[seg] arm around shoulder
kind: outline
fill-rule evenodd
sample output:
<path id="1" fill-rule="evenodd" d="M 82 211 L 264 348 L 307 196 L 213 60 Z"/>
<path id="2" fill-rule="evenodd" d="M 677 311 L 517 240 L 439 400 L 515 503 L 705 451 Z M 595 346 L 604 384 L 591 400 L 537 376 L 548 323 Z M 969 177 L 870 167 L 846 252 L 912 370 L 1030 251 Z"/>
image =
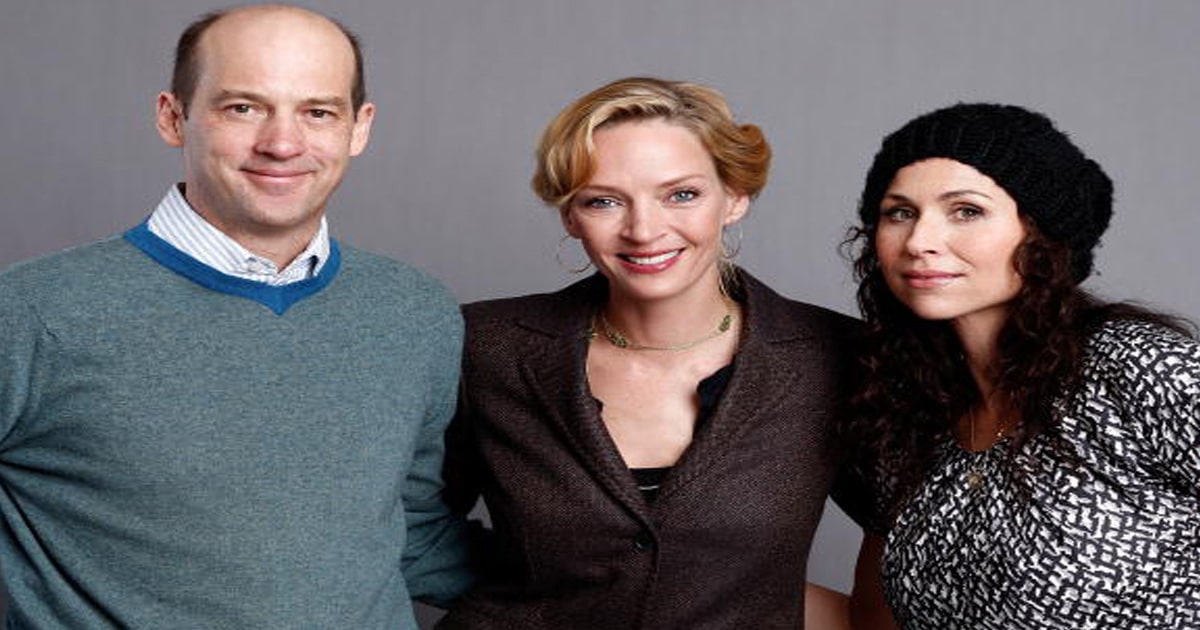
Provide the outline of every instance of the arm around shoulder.
<path id="1" fill-rule="evenodd" d="M 855 582 L 849 604 L 851 627 L 855 630 L 898 630 L 899 628 L 884 597 L 881 571 L 884 542 L 883 537 L 876 534 L 865 533 L 855 571 Z"/>
<path id="2" fill-rule="evenodd" d="M 809 582 L 805 589 L 805 623 L 804 627 L 808 630 L 851 630 L 849 611 L 849 599 L 846 594 Z"/>

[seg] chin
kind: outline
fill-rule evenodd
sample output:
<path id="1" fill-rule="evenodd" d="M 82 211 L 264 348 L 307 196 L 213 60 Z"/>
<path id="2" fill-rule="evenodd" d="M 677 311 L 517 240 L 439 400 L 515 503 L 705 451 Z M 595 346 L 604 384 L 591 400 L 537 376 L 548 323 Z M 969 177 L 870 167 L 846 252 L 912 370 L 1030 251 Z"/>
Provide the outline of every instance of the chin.
<path id="1" fill-rule="evenodd" d="M 909 311 L 915 316 L 923 320 L 932 321 L 943 321 L 953 319 L 964 314 L 962 309 L 941 305 L 907 301 L 901 301 Z"/>
<path id="2" fill-rule="evenodd" d="M 615 282 L 609 277 L 610 292 L 629 300 L 640 302 L 647 302 L 669 298 L 684 292 L 677 287 L 671 286 L 648 286 L 635 280 L 631 282 L 627 280 Z"/>

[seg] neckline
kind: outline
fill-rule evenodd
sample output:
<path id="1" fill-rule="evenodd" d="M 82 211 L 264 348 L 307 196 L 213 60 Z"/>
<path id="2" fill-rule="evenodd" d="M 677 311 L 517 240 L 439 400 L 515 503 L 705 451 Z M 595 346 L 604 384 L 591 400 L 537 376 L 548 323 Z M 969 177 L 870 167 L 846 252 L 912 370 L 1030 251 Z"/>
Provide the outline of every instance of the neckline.
<path id="1" fill-rule="evenodd" d="M 340 245 L 331 237 L 329 257 L 319 273 L 309 278 L 285 285 L 275 286 L 226 274 L 212 268 L 179 249 L 149 230 L 147 219 L 124 234 L 125 240 L 167 269 L 199 285 L 214 291 L 247 299 L 260 303 L 281 317 L 294 304 L 321 291 L 339 274 L 341 260 Z"/>

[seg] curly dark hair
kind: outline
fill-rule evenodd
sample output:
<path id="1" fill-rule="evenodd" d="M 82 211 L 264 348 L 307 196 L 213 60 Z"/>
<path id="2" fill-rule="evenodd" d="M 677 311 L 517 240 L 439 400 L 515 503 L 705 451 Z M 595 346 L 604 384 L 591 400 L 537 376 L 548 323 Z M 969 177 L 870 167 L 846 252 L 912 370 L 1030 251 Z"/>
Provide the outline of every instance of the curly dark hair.
<path id="1" fill-rule="evenodd" d="M 857 299 L 865 324 L 858 359 L 859 375 L 842 436 L 853 448 L 868 455 L 856 460 L 865 463 L 880 457 L 894 464 L 897 484 L 892 516 L 932 467 L 937 445 L 951 435 L 959 420 L 981 401 L 981 394 L 967 366 L 961 343 L 948 321 L 922 320 L 892 294 L 883 277 L 873 243 L 878 221 L 867 221 L 849 231 L 842 249 L 852 259 L 858 286 Z M 998 338 L 999 355 L 990 372 L 999 399 L 1022 418 L 1011 445 L 1014 451 L 1034 436 L 1055 426 L 1055 401 L 1077 392 L 1088 338 L 1101 324 L 1114 319 L 1132 319 L 1154 323 L 1193 337 L 1196 328 L 1187 321 L 1128 302 L 1108 304 L 1079 287 L 1072 271 L 1072 251 L 1067 245 L 1048 239 L 1027 216 L 1022 215 L 1028 236 L 1014 253 L 1014 265 L 1023 282 Z"/>

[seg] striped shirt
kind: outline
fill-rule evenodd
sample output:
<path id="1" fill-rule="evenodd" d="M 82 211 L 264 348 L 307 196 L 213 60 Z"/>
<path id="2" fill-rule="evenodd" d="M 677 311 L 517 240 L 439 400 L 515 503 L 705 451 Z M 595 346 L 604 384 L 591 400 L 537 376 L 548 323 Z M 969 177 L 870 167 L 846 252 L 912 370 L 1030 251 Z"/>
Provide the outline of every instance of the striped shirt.
<path id="1" fill-rule="evenodd" d="M 186 201 L 180 185 L 172 185 L 147 222 L 148 230 L 174 247 L 209 267 L 224 274 L 274 286 L 280 286 L 311 278 L 319 272 L 329 257 L 330 249 L 327 222 L 323 216 L 318 231 L 306 248 L 282 271 L 270 260 L 253 253 L 201 217 Z"/>

